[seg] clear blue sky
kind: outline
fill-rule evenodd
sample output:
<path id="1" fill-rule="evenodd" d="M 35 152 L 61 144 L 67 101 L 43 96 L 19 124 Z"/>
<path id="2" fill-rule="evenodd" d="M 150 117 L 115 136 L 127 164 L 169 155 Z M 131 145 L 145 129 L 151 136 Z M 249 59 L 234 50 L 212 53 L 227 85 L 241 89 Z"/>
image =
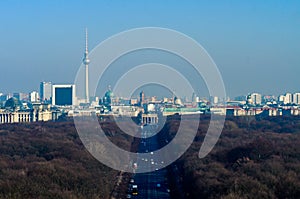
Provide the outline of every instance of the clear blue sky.
<path id="1" fill-rule="evenodd" d="M 22 1 L 2 0 L 0 4 L 0 63 L 1 67 L 0 78 L 0 92 L 27 92 L 38 89 L 39 81 L 50 81 L 58 83 L 72 82 L 83 57 L 84 45 L 84 28 L 88 26 L 90 38 L 90 48 L 94 47 L 109 36 L 128 29 L 147 26 L 156 26 L 174 29 L 184 33 L 195 39 L 207 50 L 218 66 L 223 76 L 227 92 L 231 96 L 243 94 L 253 91 L 269 94 L 300 91 L 300 1 L 231 1 L 173 1 L 169 0 L 159 1 L 140 1 L 136 0 L 126 1 L 119 0 L 95 1 L 64 1 L 60 0 L 38 1 Z"/>

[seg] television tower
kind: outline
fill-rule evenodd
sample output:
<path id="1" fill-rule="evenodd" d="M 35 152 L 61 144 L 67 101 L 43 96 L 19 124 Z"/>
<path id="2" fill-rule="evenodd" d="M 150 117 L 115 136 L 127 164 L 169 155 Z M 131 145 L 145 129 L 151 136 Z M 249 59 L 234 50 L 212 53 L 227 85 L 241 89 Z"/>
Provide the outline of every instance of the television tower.
<path id="1" fill-rule="evenodd" d="M 89 103 L 89 72 L 88 68 L 90 61 L 90 59 L 88 57 L 88 32 L 86 27 L 85 47 L 85 51 L 83 61 L 84 66 L 85 64 L 85 97 L 86 103 Z"/>

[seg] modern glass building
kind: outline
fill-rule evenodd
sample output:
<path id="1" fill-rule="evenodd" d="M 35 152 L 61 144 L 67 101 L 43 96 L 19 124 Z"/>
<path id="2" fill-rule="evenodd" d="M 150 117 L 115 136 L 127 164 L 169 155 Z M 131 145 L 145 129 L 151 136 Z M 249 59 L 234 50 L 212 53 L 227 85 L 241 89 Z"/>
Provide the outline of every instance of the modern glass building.
<path id="1" fill-rule="evenodd" d="M 68 106 L 75 105 L 76 101 L 75 86 L 76 85 L 70 84 L 66 84 L 62 85 L 52 85 L 52 105 L 64 106 Z"/>
<path id="2" fill-rule="evenodd" d="M 52 83 L 50 82 L 41 82 L 40 85 L 40 101 L 43 102 L 50 102 L 52 95 Z"/>

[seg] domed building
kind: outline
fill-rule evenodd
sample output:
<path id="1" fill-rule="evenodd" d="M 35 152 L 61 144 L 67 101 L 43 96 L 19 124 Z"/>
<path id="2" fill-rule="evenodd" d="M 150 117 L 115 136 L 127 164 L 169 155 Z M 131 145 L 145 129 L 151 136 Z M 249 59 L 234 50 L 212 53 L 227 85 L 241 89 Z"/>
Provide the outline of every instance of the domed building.
<path id="1" fill-rule="evenodd" d="M 14 97 L 12 97 L 5 102 L 4 109 L 0 109 L 0 124 L 9 123 L 25 123 L 30 122 L 43 121 L 56 120 L 60 116 L 60 112 L 55 110 L 52 111 L 49 104 L 43 104 L 37 103 L 33 104 L 29 103 L 22 103 L 21 101 Z"/>
<path id="2" fill-rule="evenodd" d="M 104 104 L 111 104 L 114 97 L 114 95 L 112 91 L 110 90 L 108 90 L 105 94 L 103 101 L 104 101 Z"/>
<path id="3" fill-rule="evenodd" d="M 14 97 L 10 98 L 5 102 L 5 109 L 12 110 L 14 111 L 23 109 L 23 107 L 22 102 L 18 99 Z"/>
<path id="4" fill-rule="evenodd" d="M 114 101 L 114 95 L 110 88 L 109 88 L 108 92 L 107 90 L 102 100 L 102 104 L 110 111 L 111 111 L 111 105 L 113 105 Z"/>

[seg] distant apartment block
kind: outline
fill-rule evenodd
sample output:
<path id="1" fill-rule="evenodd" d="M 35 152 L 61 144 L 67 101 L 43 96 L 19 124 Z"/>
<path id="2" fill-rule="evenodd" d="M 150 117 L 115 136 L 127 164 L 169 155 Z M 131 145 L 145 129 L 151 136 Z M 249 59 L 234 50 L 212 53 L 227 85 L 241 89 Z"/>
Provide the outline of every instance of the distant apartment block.
<path id="1" fill-rule="evenodd" d="M 40 100 L 39 93 L 36 91 L 31 91 L 33 92 L 29 93 L 29 101 L 32 102 L 39 102 Z"/>
<path id="2" fill-rule="evenodd" d="M 293 103 L 299 105 L 300 103 L 300 93 L 294 93 L 293 96 Z"/>
<path id="3" fill-rule="evenodd" d="M 257 105 L 262 104 L 262 95 L 258 93 L 252 93 L 250 96 L 250 103 L 253 104 Z"/>
<path id="4" fill-rule="evenodd" d="M 284 97 L 283 103 L 286 104 L 291 104 L 292 102 L 292 94 L 290 93 L 286 93 Z"/>
<path id="5" fill-rule="evenodd" d="M 46 102 L 50 103 L 52 95 L 52 83 L 50 82 L 41 82 L 40 85 L 40 101 L 42 102 Z"/>

